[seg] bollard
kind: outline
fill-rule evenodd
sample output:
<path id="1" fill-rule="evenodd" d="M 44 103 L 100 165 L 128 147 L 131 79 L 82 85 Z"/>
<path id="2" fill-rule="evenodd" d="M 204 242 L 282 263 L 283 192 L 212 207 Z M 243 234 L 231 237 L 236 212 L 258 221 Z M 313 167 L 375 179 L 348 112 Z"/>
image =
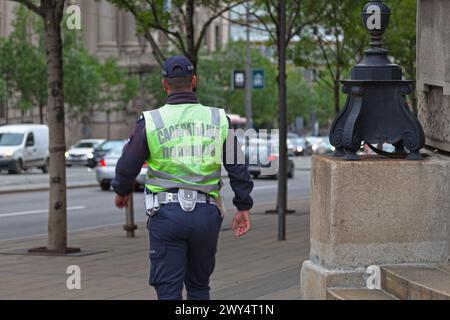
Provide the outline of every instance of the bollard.
<path id="1" fill-rule="evenodd" d="M 125 209 L 126 220 L 125 222 L 124 229 L 126 232 L 127 237 L 135 237 L 135 231 L 137 227 L 134 222 L 134 197 L 132 192 L 129 199 L 128 204 L 128 205 Z"/>

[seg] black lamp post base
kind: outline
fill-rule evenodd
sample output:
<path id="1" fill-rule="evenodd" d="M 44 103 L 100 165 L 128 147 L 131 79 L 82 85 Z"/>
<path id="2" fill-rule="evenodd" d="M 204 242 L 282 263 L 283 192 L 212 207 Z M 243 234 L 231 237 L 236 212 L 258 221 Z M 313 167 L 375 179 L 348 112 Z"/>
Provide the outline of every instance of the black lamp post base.
<path id="1" fill-rule="evenodd" d="M 406 158 L 407 160 L 416 161 L 424 160 L 424 158 L 420 153 L 419 151 L 413 151 L 415 152 L 411 152 Z"/>
<path id="2" fill-rule="evenodd" d="M 356 153 L 356 152 L 351 151 L 349 152 L 344 156 L 344 160 L 351 161 L 359 161 L 360 159 L 360 158 Z"/>
<path id="3" fill-rule="evenodd" d="M 347 96 L 347 101 L 342 111 L 333 122 L 330 132 L 330 142 L 336 149 L 335 156 L 343 156 L 345 160 L 354 161 L 360 160 L 357 154 L 363 141 L 370 145 L 388 143 L 394 145 L 395 153 L 387 153 L 371 146 L 372 150 L 381 155 L 410 160 L 423 160 L 419 152 L 425 145 L 425 138 L 422 126 L 408 106 L 406 96 L 412 92 L 411 81 L 403 80 L 402 68 L 389 60 L 388 50 L 382 48 L 382 37 L 388 26 L 391 12 L 389 7 L 381 0 L 371 0 L 365 5 L 362 12 L 364 26 L 371 35 L 370 49 L 366 50 L 363 60 L 352 69 L 352 79 L 344 81 L 343 91 Z M 410 150 L 409 155 L 404 150 Z"/>
<path id="4" fill-rule="evenodd" d="M 419 152 L 425 143 L 425 137 L 421 124 L 410 110 L 406 102 L 406 95 L 411 92 L 410 81 L 402 80 L 381 81 L 365 80 L 349 80 L 343 81 L 344 85 L 343 91 L 348 95 L 347 101 L 342 111 L 334 121 L 330 131 L 330 142 L 336 149 L 334 156 L 350 161 L 357 161 L 361 159 L 357 154 L 363 142 L 372 145 L 390 143 L 395 147 L 395 153 L 388 153 L 371 146 L 372 150 L 381 155 L 397 158 L 405 158 L 409 160 L 423 160 Z M 407 154 L 405 150 L 410 150 Z"/>

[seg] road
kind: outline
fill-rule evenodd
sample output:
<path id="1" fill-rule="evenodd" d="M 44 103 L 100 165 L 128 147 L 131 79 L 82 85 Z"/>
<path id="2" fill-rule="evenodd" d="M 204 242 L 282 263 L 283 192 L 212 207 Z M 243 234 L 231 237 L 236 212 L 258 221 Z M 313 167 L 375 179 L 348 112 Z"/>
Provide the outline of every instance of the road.
<path id="1" fill-rule="evenodd" d="M 49 181 L 49 174 L 44 174 L 39 170 L 33 168 L 19 175 L 9 174 L 5 171 L 0 172 L 0 192 L 5 191 L 11 188 L 15 189 L 27 186 L 38 188 L 41 187 L 43 188 L 48 187 Z M 87 184 L 96 182 L 95 171 L 86 167 L 74 167 L 66 169 L 66 176 L 68 185 Z"/>
<path id="2" fill-rule="evenodd" d="M 38 192 L 4 194 L 0 194 L 0 240 L 33 236 L 47 234 L 48 202 L 48 192 L 42 191 Z M 68 227 L 70 231 L 124 223 L 124 210 L 116 209 L 113 204 L 114 192 L 102 192 L 99 188 L 68 189 Z M 257 179 L 255 183 L 255 187 L 252 195 L 255 202 L 260 205 L 273 204 L 275 209 L 277 181 L 270 179 Z M 288 198 L 303 198 L 309 196 L 310 182 L 310 172 L 305 170 L 297 170 L 295 178 L 289 180 Z M 137 191 L 134 195 L 135 205 L 135 217 L 137 221 L 146 220 L 141 193 Z M 225 207 L 228 209 L 232 208 L 232 200 L 233 194 L 227 179 L 223 179 L 225 186 L 222 192 L 225 199 Z"/>

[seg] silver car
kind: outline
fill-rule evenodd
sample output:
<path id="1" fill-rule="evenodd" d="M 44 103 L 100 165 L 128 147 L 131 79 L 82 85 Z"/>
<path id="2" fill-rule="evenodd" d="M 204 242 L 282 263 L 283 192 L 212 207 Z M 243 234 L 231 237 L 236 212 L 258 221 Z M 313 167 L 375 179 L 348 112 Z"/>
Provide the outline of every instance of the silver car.
<path id="1" fill-rule="evenodd" d="M 123 146 L 121 147 L 117 147 L 113 149 L 102 158 L 99 162 L 96 168 L 96 177 L 98 182 L 101 189 L 106 191 L 110 189 L 111 183 L 115 176 L 116 165 L 122 153 Z M 145 185 L 145 182 L 148 169 L 147 164 L 145 163 L 136 179 L 135 188 L 143 189 Z"/>
<path id="2" fill-rule="evenodd" d="M 65 153 L 66 161 L 66 166 L 71 167 L 69 166 L 76 165 L 86 166 L 89 164 L 89 160 L 94 158 L 94 154 L 93 153 L 95 148 L 105 141 L 104 139 L 82 139 L 73 146 Z"/>

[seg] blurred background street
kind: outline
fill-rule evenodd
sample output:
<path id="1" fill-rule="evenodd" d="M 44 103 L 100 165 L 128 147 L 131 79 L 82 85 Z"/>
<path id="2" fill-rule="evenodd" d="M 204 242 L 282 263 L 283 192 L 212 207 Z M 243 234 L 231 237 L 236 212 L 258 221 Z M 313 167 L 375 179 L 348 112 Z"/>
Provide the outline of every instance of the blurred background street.
<path id="1" fill-rule="evenodd" d="M 0 174 L 0 185 L 0 239 L 6 239 L 39 235 L 47 233 L 48 206 L 48 191 L 28 192 L 24 193 L 20 192 L 10 193 L 16 189 L 21 190 L 26 188 L 30 191 L 35 189 L 48 187 L 48 176 L 36 170 L 19 175 Z M 124 223 L 124 211 L 115 208 L 113 201 L 115 194 L 111 191 L 102 191 L 95 180 L 95 170 L 83 167 L 67 168 L 68 186 L 79 186 L 68 190 L 68 219 L 69 231 L 91 228 L 108 225 Z M 294 178 L 289 180 L 289 199 L 307 199 L 309 195 L 309 177 L 310 157 L 296 157 L 296 170 Z M 252 195 L 257 205 L 271 205 L 275 208 L 277 193 L 277 180 L 269 178 L 255 179 L 255 187 Z M 146 218 L 143 206 L 143 195 L 141 191 L 134 191 L 135 215 L 137 221 L 144 221 Z M 224 188 L 222 193 L 225 200 L 225 205 L 228 209 L 233 210 L 232 200 L 233 194 L 226 177 L 224 179 Z M 229 227 L 228 222 L 229 217 L 225 220 L 224 227 Z M 6 195 L 1 193 L 7 191 Z"/>

